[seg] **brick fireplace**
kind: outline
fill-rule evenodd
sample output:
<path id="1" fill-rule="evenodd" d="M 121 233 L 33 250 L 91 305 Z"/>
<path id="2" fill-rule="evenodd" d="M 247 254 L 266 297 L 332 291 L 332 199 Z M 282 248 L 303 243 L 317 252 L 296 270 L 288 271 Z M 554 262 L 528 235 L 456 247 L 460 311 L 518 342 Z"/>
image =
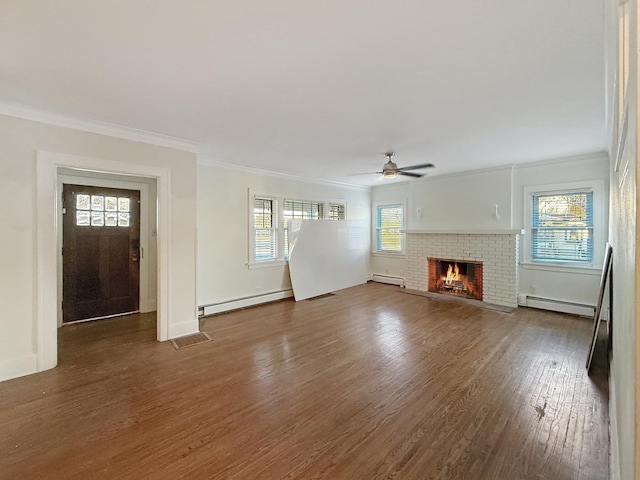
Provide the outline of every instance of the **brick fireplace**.
<path id="1" fill-rule="evenodd" d="M 517 307 L 519 237 L 521 230 L 469 232 L 442 232 L 405 230 L 406 246 L 405 285 L 407 289 L 425 292 L 435 291 L 435 283 L 443 277 L 442 266 L 438 267 L 432 261 L 431 265 L 429 259 L 439 259 L 446 264 L 444 268 L 448 270 L 450 263 L 453 271 L 457 262 L 459 270 L 462 263 L 472 264 L 474 277 L 479 275 L 479 287 L 481 294 L 480 299 L 474 286 L 474 296 L 469 293 L 470 289 L 459 283 L 441 293 L 460 293 L 469 298 L 475 298 L 488 303 L 512 307 Z M 434 282 L 434 288 L 430 288 L 430 281 Z M 463 274 L 467 275 L 467 266 Z"/>
<path id="2" fill-rule="evenodd" d="M 483 280 L 482 276 L 483 266 L 482 262 L 468 262 L 460 260 L 434 258 L 428 257 L 428 291 L 452 295 L 479 300 L 483 300 Z"/>

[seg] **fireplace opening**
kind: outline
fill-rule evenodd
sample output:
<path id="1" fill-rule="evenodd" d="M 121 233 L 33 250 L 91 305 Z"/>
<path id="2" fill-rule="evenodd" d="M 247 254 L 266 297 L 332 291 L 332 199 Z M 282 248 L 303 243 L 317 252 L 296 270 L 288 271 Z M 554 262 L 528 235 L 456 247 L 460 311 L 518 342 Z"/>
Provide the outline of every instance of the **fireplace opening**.
<path id="1" fill-rule="evenodd" d="M 428 290 L 432 292 L 440 293 L 475 299 L 482 300 L 482 262 L 469 262 L 461 260 L 449 259 L 428 258 L 428 270 L 429 274 L 428 285 Z"/>

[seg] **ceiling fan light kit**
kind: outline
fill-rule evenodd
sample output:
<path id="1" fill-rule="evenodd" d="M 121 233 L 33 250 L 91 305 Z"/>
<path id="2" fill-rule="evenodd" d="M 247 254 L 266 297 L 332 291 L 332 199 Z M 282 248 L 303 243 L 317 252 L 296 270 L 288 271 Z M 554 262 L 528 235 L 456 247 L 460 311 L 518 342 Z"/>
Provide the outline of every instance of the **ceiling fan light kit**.
<path id="1" fill-rule="evenodd" d="M 391 160 L 394 154 L 393 152 L 386 152 L 385 155 L 387 157 L 388 161 L 384 164 L 382 174 L 385 179 L 392 179 L 397 177 L 398 168 L 396 163 Z"/>

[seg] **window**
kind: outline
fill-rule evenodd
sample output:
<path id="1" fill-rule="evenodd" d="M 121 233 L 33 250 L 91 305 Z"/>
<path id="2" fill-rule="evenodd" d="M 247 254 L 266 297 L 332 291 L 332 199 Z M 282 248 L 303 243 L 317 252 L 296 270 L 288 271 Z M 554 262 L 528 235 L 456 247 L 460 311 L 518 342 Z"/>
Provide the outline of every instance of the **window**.
<path id="1" fill-rule="evenodd" d="M 323 218 L 324 203 L 284 199 L 283 221 L 284 229 L 284 258 L 288 259 L 289 248 L 288 239 L 288 220 L 293 218 L 310 219 L 318 220 Z"/>
<path id="2" fill-rule="evenodd" d="M 346 206 L 343 204 L 333 203 L 329 203 L 328 214 L 328 220 L 346 220 Z"/>
<path id="3" fill-rule="evenodd" d="M 346 200 L 338 197 L 330 198 L 318 201 L 299 200 L 269 192 L 257 192 L 249 189 L 248 194 L 248 238 L 248 260 L 247 265 L 249 269 L 270 267 L 286 265 L 289 258 L 289 226 L 291 219 L 319 220 L 323 219 L 334 220 L 346 220 Z"/>
<path id="4" fill-rule="evenodd" d="M 594 261 L 594 238 L 593 191 L 586 191 L 577 191 L 534 193 L 532 197 L 531 250 L 531 261 L 536 262 L 568 262 L 590 264 Z"/>
<path id="5" fill-rule="evenodd" d="M 260 197 L 254 197 L 253 208 L 254 244 L 254 260 L 261 261 L 276 259 L 278 258 L 277 241 L 277 203 L 275 199 Z"/>
<path id="6" fill-rule="evenodd" d="M 404 249 L 402 232 L 404 220 L 403 217 L 403 205 L 389 205 L 387 206 L 378 206 L 376 217 L 376 250 L 379 252 L 402 253 Z"/>

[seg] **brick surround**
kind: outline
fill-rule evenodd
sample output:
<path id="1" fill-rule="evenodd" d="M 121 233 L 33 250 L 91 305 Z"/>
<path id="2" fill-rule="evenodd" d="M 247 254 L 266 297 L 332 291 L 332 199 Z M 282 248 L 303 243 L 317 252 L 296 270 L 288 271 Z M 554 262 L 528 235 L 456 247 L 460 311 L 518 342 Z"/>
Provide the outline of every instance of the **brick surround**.
<path id="1" fill-rule="evenodd" d="M 517 308 L 519 236 L 517 233 L 444 233 L 412 232 L 405 232 L 406 244 L 405 286 L 409 289 L 428 292 L 428 257 L 455 259 L 472 262 L 483 262 L 483 302 Z"/>

